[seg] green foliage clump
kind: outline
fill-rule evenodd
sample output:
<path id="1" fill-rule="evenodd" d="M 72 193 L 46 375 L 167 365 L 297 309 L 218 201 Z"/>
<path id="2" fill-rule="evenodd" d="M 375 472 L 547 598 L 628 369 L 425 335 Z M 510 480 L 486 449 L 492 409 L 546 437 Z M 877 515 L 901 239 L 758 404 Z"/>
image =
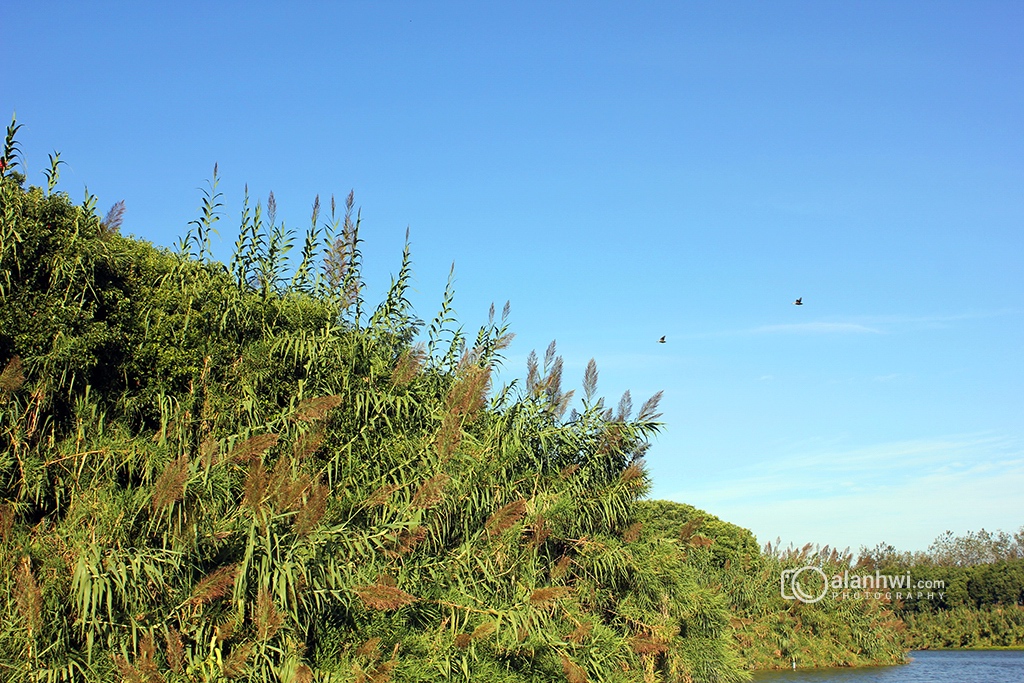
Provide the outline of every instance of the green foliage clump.
<path id="1" fill-rule="evenodd" d="M 745 667 L 751 669 L 789 668 L 795 662 L 799 668 L 858 666 L 901 663 L 904 659 L 903 626 L 889 605 L 872 600 L 836 599 L 830 594 L 819 602 L 809 604 L 784 598 L 779 587 L 783 571 L 810 565 L 821 568 L 829 577 L 851 568 L 851 555 L 827 548 L 773 549 L 770 543 L 763 552 L 750 531 L 723 521 L 690 505 L 665 501 L 641 502 L 644 518 L 652 535 L 679 546 L 687 556 L 687 563 L 697 571 L 700 585 L 724 598 L 729 614 L 728 630 L 736 653 Z"/>
<path id="2" fill-rule="evenodd" d="M 554 343 L 541 360 L 531 355 L 526 383 L 491 392 L 490 376 L 510 338 L 506 318 L 492 315 L 471 343 L 453 323 L 451 286 L 423 344 L 416 344 L 422 325 L 405 298 L 411 273 L 408 247 L 386 299 L 372 311 L 364 307 L 359 228 L 351 197 L 322 221 L 317 200 L 297 265 L 286 258 L 295 236 L 276 221 L 276 206 L 244 205 L 235 255 L 227 266 L 211 260 L 209 243 L 221 202 L 215 173 L 198 219 L 174 253 L 119 235 L 123 204 L 100 221 L 92 197 L 79 207 L 55 189 L 59 158 L 53 161 L 47 190 L 26 186 L 16 166 L 15 128 L 9 132 L 0 182 L 0 616 L 0 677 L 10 681 L 437 681 L 738 681 L 747 678 L 732 650 L 728 606 L 679 544 L 640 532 L 649 482 L 640 457 L 659 428 L 656 395 L 633 416 L 627 396 L 614 412 L 596 398 L 597 366 L 588 366 L 582 410 L 571 412 Z M 740 538 L 734 547 L 722 542 L 725 561 L 747 556 L 749 543 Z"/>
<path id="3" fill-rule="evenodd" d="M 894 607 L 906 626 L 905 641 L 907 648 L 923 649 L 937 648 L 1024 647 L 1024 631 L 1020 628 L 1024 615 L 1024 527 L 1013 536 L 1002 531 L 991 533 L 984 530 L 957 536 L 948 531 L 937 538 L 927 552 L 900 552 L 890 545 L 882 544 L 870 549 L 862 549 L 858 567 L 910 575 L 915 582 L 930 587 L 913 593 Z"/>

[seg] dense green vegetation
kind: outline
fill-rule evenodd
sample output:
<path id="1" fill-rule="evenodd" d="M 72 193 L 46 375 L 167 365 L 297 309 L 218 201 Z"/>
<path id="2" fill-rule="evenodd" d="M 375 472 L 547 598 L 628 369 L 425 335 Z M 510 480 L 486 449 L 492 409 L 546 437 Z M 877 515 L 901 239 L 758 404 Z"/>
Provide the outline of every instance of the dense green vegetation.
<path id="1" fill-rule="evenodd" d="M 454 320 L 450 286 L 433 321 L 423 329 L 405 297 L 411 268 L 408 247 L 385 300 L 371 309 L 363 299 L 359 227 L 351 195 L 340 213 L 332 200 L 324 221 L 317 201 L 297 260 L 286 260 L 294 236 L 276 221 L 274 201 L 243 207 L 235 255 L 227 266 L 210 259 L 210 234 L 220 212 L 216 170 L 199 217 L 174 253 L 120 235 L 121 206 L 100 220 L 91 197 L 80 207 L 55 190 L 59 165 L 55 158 L 45 189 L 23 185 L 12 124 L 3 158 L 0 237 L 0 545 L 1 581 L 0 666 L 4 680 L 252 681 L 426 681 L 430 680 L 547 681 L 741 680 L 746 677 L 729 643 L 727 607 L 675 545 L 638 537 L 639 501 L 649 486 L 640 458 L 658 424 L 657 395 L 634 413 L 628 393 L 613 409 L 597 397 L 597 366 L 587 368 L 580 410 L 568 411 L 572 393 L 562 389 L 562 363 L 552 344 L 542 360 L 532 355 L 525 382 L 490 392 L 490 375 L 510 337 L 503 313 L 468 339 Z"/>
<path id="2" fill-rule="evenodd" d="M 687 554 L 689 563 L 698 568 L 703 584 L 726 599 L 730 614 L 730 631 L 734 648 L 748 669 L 788 668 L 795 662 L 798 667 L 825 667 L 894 664 L 904 661 L 902 626 L 889 605 L 871 600 L 828 600 L 812 604 L 784 598 L 779 590 L 782 571 L 810 565 L 820 566 L 830 574 L 851 568 L 851 555 L 826 548 L 812 550 L 810 545 L 798 550 L 761 550 L 751 532 L 684 504 L 655 501 L 641 503 L 652 534 L 675 539 Z"/>
<path id="3" fill-rule="evenodd" d="M 926 552 L 900 552 L 890 545 L 881 544 L 871 549 L 862 549 L 858 567 L 895 574 L 908 573 L 916 581 L 925 581 L 943 587 L 902 601 L 896 605 L 897 612 L 906 625 L 905 640 L 907 647 L 916 649 L 947 648 L 1024 647 L 1024 527 L 1012 536 L 1004 532 L 971 532 L 959 537 L 947 532 L 938 538 Z"/>
<path id="4" fill-rule="evenodd" d="M 748 531 L 678 502 L 651 501 L 642 458 L 649 438 L 659 430 L 656 394 L 635 412 L 628 391 L 613 409 L 597 396 L 598 371 L 592 360 L 578 396 L 563 388 L 562 364 L 553 342 L 542 358 L 530 355 L 525 380 L 505 387 L 490 386 L 510 337 L 507 308 L 467 337 L 453 312 L 454 291 L 449 281 L 438 313 L 428 324 L 415 316 L 407 296 L 412 256 L 407 245 L 385 299 L 375 306 L 365 301 L 359 220 L 351 194 L 341 206 L 316 202 L 299 241 L 277 218 L 272 194 L 264 205 L 245 197 L 232 258 L 220 264 L 210 255 L 214 226 L 222 217 L 216 167 L 200 213 L 174 252 L 120 234 L 124 205 L 119 203 L 101 220 L 89 195 L 80 206 L 58 191 L 60 155 L 52 156 L 44 188 L 28 186 L 19 169 L 13 122 L 0 160 L 0 681 L 744 681 L 750 668 L 851 665 L 901 662 L 907 638 L 898 617 L 914 607 L 859 600 L 802 603 L 780 595 L 782 570 L 813 563 L 833 571 L 852 568 L 850 555 L 826 549 L 762 549 Z M 989 569 L 935 564 L 935 571 L 964 571 L 962 601 L 930 606 L 903 618 L 916 634 L 951 633 L 948 623 L 963 608 L 981 616 L 972 644 L 1020 632 L 1020 612 L 1009 611 L 1013 584 L 997 584 Z M 895 551 L 868 559 L 881 567 Z"/>

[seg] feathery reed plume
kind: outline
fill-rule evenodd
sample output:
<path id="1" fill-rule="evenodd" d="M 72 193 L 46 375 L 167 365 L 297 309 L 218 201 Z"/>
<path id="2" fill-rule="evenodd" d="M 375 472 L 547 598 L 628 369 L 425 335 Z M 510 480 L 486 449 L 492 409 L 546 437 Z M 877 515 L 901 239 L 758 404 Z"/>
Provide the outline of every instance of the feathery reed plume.
<path id="1" fill-rule="evenodd" d="M 207 435 L 200 445 L 200 452 L 202 467 L 209 468 L 216 462 L 219 451 L 219 444 L 217 440 L 212 437 L 212 435 Z"/>
<path id="2" fill-rule="evenodd" d="M 270 591 L 266 588 L 261 588 L 258 593 L 255 620 L 257 631 L 257 638 L 264 643 L 275 635 L 283 623 L 284 615 L 276 610 Z"/>
<path id="3" fill-rule="evenodd" d="M 644 422 L 656 420 L 662 414 L 656 412 L 659 404 L 663 396 L 664 391 L 658 391 L 642 405 L 641 409 L 637 417 L 637 421 Z"/>
<path id="4" fill-rule="evenodd" d="M 626 390 L 621 397 L 614 420 L 616 422 L 622 422 L 627 421 L 632 410 L 632 399 L 629 390 Z"/>
<path id="5" fill-rule="evenodd" d="M 8 362 L 0 376 L 0 391 L 7 393 L 14 392 L 22 386 L 25 380 L 22 361 L 18 355 L 14 355 Z"/>
<path id="6" fill-rule="evenodd" d="M 293 443 L 293 455 L 295 459 L 300 461 L 318 450 L 325 440 L 325 435 L 322 429 L 315 429 L 299 436 Z"/>
<path id="7" fill-rule="evenodd" d="M 382 640 L 378 637 L 371 637 L 356 649 L 354 654 L 357 656 L 367 657 L 372 662 L 379 660 L 381 654 L 379 646 Z"/>
<path id="8" fill-rule="evenodd" d="M 571 592 L 569 587 L 563 586 L 552 586 L 533 590 L 529 599 L 530 604 L 535 607 L 539 607 L 547 605 L 566 596 Z"/>
<path id="9" fill-rule="evenodd" d="M 394 610 L 417 601 L 416 597 L 395 587 L 379 583 L 379 584 L 356 587 L 352 589 L 367 608 L 381 611 Z"/>
<path id="10" fill-rule="evenodd" d="M 643 523 L 639 522 L 636 522 L 626 529 L 621 537 L 625 543 L 631 543 L 636 541 L 640 536 L 643 527 Z"/>
<path id="11" fill-rule="evenodd" d="M 475 628 L 470 637 L 474 640 L 478 640 L 486 638 L 495 632 L 497 628 L 493 621 L 485 621 Z"/>
<path id="12" fill-rule="evenodd" d="M 551 575 L 552 579 L 559 579 L 565 575 L 572 561 L 568 555 L 563 555 L 551 570 Z"/>
<path id="13" fill-rule="evenodd" d="M 280 435 L 272 433 L 255 435 L 234 446 L 224 458 L 228 461 L 245 461 L 261 455 L 277 443 Z"/>
<path id="14" fill-rule="evenodd" d="M 419 372 L 426 358 L 426 352 L 422 344 L 415 347 L 407 349 L 401 354 L 392 372 L 391 377 L 392 385 L 397 386 L 405 385 L 412 381 Z"/>
<path id="15" fill-rule="evenodd" d="M 223 659 L 223 663 L 222 672 L 225 677 L 232 678 L 238 677 L 244 673 L 247 666 L 247 662 L 254 645 L 253 643 L 245 643 L 235 647 L 229 655 Z"/>
<path id="16" fill-rule="evenodd" d="M 220 644 L 232 638 L 238 625 L 237 619 L 234 616 L 223 620 L 217 623 L 214 628 L 214 634 L 217 644 Z"/>
<path id="17" fill-rule="evenodd" d="M 236 617 L 232 617 L 219 622 L 215 626 L 214 631 L 216 642 L 220 644 L 232 638 L 238 625 Z"/>
<path id="18" fill-rule="evenodd" d="M 521 498 L 500 508 L 491 515 L 485 523 L 485 527 L 489 536 L 493 537 L 499 535 L 516 524 L 521 519 L 526 515 L 526 500 Z"/>
<path id="19" fill-rule="evenodd" d="M 538 365 L 538 358 L 536 352 L 532 350 L 527 358 L 527 370 L 526 387 L 527 393 L 531 395 L 537 390 L 540 380 L 540 375 Z"/>
<path id="20" fill-rule="evenodd" d="M 643 466 L 639 463 L 633 463 L 624 470 L 620 476 L 620 481 L 625 484 L 644 475 L 644 471 Z"/>
<path id="21" fill-rule="evenodd" d="M 292 421 L 305 422 L 319 420 L 323 418 L 333 409 L 342 403 L 343 399 L 340 395 L 330 395 L 305 399 L 299 402 L 292 416 Z"/>
<path id="22" fill-rule="evenodd" d="M 701 516 L 697 516 L 685 523 L 678 533 L 679 540 L 683 542 L 688 542 L 698 528 L 703 524 L 704 518 Z"/>
<path id="23" fill-rule="evenodd" d="M 423 482 L 414 494 L 411 503 L 411 507 L 422 509 L 428 509 L 438 504 L 443 499 L 443 490 L 450 480 L 449 476 L 443 473 L 439 473 Z"/>
<path id="24" fill-rule="evenodd" d="M 310 476 L 302 473 L 292 477 L 292 464 L 291 459 L 281 456 L 275 464 L 268 483 L 268 491 L 271 504 L 275 510 L 282 512 L 296 509 L 300 504 L 304 493 L 310 485 L 311 481 Z"/>
<path id="25" fill-rule="evenodd" d="M 568 683 L 588 683 L 588 678 L 585 670 L 581 667 L 570 660 L 566 655 L 562 654 L 560 658 L 561 665 L 565 676 Z"/>
<path id="26" fill-rule="evenodd" d="M 543 545 L 551 534 L 551 529 L 547 526 L 544 518 L 538 514 L 530 529 L 531 541 L 534 547 L 538 548 Z"/>
<path id="27" fill-rule="evenodd" d="M 192 605 L 200 605 L 206 603 L 211 603 L 227 594 L 234 584 L 238 566 L 233 564 L 222 567 L 212 572 L 200 581 L 193 590 L 187 604 Z"/>
<path id="28" fill-rule="evenodd" d="M 30 558 L 26 556 L 21 559 L 15 580 L 15 598 L 17 611 L 24 621 L 30 636 L 37 634 L 41 626 L 42 610 L 42 597 L 40 588 L 32 571 Z"/>
<path id="29" fill-rule="evenodd" d="M 629 639 L 630 648 L 636 653 L 641 655 L 650 654 L 658 654 L 666 652 L 668 649 L 667 645 L 661 640 L 648 635 L 638 635 Z"/>
<path id="30" fill-rule="evenodd" d="M 612 423 L 605 426 L 600 435 L 600 440 L 598 448 L 598 452 L 603 455 L 618 453 L 621 451 L 623 443 L 622 433 L 623 425 Z"/>
<path id="31" fill-rule="evenodd" d="M 266 469 L 261 460 L 257 460 L 250 465 L 244 485 L 243 489 L 244 493 L 241 506 L 252 510 L 255 512 L 260 510 L 266 497 L 269 484 L 269 478 Z"/>
<path id="32" fill-rule="evenodd" d="M 100 224 L 102 235 L 112 235 L 118 233 L 122 225 L 125 212 L 125 204 L 124 200 L 120 200 L 111 207 L 103 220 Z"/>
<path id="33" fill-rule="evenodd" d="M 375 507 L 384 505 L 389 501 L 392 494 L 400 488 L 400 484 L 390 484 L 381 486 L 364 501 L 363 505 L 367 507 Z"/>
<path id="34" fill-rule="evenodd" d="M 591 633 L 593 629 L 593 622 L 580 622 L 571 633 L 566 636 L 566 640 L 579 644 L 582 644 Z"/>
<path id="35" fill-rule="evenodd" d="M 426 527 L 420 526 L 414 526 L 409 529 L 403 529 L 394 537 L 394 549 L 391 553 L 396 556 L 405 555 L 416 547 L 427 535 L 427 531 Z"/>
<path id="36" fill-rule="evenodd" d="M 0 543 L 6 542 L 9 538 L 15 522 L 15 509 L 13 505 L 9 503 L 0 504 Z"/>
<path id="37" fill-rule="evenodd" d="M 175 628 L 170 628 L 166 635 L 166 645 L 165 654 L 168 665 L 172 672 L 181 674 L 184 670 L 184 647 L 181 635 Z"/>
<path id="38" fill-rule="evenodd" d="M 578 464 L 572 464 L 560 470 L 560 476 L 563 478 L 569 478 L 581 469 L 581 466 Z"/>
<path id="39" fill-rule="evenodd" d="M 689 541 L 692 546 L 697 547 L 707 547 L 711 546 L 714 542 L 714 540 L 699 534 L 694 534 Z"/>
<path id="40" fill-rule="evenodd" d="M 115 655 L 114 662 L 124 679 L 131 683 L 164 683 L 165 679 L 159 672 L 155 660 L 155 646 L 152 632 L 146 632 L 140 640 L 135 664 L 130 663 L 127 658 Z"/>
<path id="41" fill-rule="evenodd" d="M 156 511 L 182 499 L 184 495 L 185 484 L 188 478 L 189 461 L 187 455 L 182 455 L 168 464 L 155 483 L 151 506 L 152 510 Z"/>
<path id="42" fill-rule="evenodd" d="M 305 536 L 312 531 L 324 516 L 326 512 L 329 492 L 328 487 L 319 482 L 315 482 L 309 489 L 308 496 L 305 503 L 296 514 L 294 525 L 295 533 L 300 536 Z"/>
<path id="43" fill-rule="evenodd" d="M 595 360 L 592 357 L 588 362 L 585 372 L 583 382 L 584 394 L 587 401 L 591 401 L 596 393 L 598 381 L 598 372 Z"/>
<path id="44" fill-rule="evenodd" d="M 437 450 L 442 457 L 446 457 L 455 451 L 461 441 L 461 431 L 463 422 L 471 422 L 486 403 L 486 393 L 490 385 L 490 368 L 477 365 L 466 365 L 462 370 L 459 378 L 452 386 L 446 398 L 446 410 L 437 439 Z"/>

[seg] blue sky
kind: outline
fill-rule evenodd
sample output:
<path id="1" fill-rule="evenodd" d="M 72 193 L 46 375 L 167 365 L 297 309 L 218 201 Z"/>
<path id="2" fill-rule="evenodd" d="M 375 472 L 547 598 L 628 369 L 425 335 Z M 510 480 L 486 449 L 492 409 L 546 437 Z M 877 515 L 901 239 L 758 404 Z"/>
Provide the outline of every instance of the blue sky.
<path id="1" fill-rule="evenodd" d="M 617 3 L 544 2 L 6 3 L 0 9 L 8 65 L 0 84 L 0 115 L 17 114 L 30 181 L 39 184 L 51 150 L 65 159 L 60 187 L 78 201 L 87 185 L 104 210 L 122 198 L 128 207 L 123 231 L 170 247 L 198 214 L 200 190 L 218 162 L 225 196 L 222 255 L 229 255 L 246 182 L 254 199 L 275 192 L 279 218 L 303 230 L 314 196 L 354 194 L 362 210 L 371 301 L 381 296 L 398 265 L 406 227 L 411 231 L 418 313 L 427 320 L 436 312 L 451 262 L 456 267 L 456 310 L 469 328 L 485 321 L 489 303 L 511 301 L 515 333 L 504 376 L 523 376 L 527 354 L 557 339 L 569 385 L 579 386 L 588 358 L 598 361 L 601 393 L 614 403 L 627 387 L 638 403 L 662 388 L 665 428 L 648 455 L 654 496 L 687 502 L 753 530 L 760 540 L 924 548 L 943 530 L 1018 529 L 1024 522 L 1024 267 L 1024 6 L 1018 2 L 701 2 Z"/>

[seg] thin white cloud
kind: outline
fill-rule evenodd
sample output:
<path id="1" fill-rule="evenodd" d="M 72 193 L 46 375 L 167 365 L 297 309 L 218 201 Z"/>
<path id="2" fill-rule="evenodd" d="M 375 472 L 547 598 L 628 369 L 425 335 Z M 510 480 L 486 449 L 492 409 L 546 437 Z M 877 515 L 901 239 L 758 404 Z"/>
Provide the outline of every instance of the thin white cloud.
<path id="1" fill-rule="evenodd" d="M 855 323 L 831 322 L 808 322 L 802 323 L 771 325 L 761 326 L 747 331 L 752 334 L 806 333 L 825 334 L 838 334 L 859 333 L 882 334 L 882 330 Z"/>
<path id="2" fill-rule="evenodd" d="M 1024 521 L 1024 501 L 1018 493 L 1024 488 L 1024 451 L 1010 439 L 987 435 L 961 435 L 952 437 L 899 441 L 846 450 L 827 446 L 737 470 L 729 477 L 669 497 L 704 509 L 728 521 L 750 528 L 762 543 L 780 536 L 801 544 L 807 541 L 854 547 L 887 541 L 907 550 L 922 549 L 947 528 L 959 533 L 982 528 L 1015 531 Z"/>
<path id="3" fill-rule="evenodd" d="M 1015 313 L 1011 308 L 992 311 L 978 311 L 954 314 L 909 316 L 905 315 L 868 315 L 852 316 L 799 323 L 789 323 L 766 325 L 750 328 L 703 332 L 682 333 L 675 336 L 685 339 L 695 339 L 718 338 L 770 334 L 888 334 L 909 329 L 931 329 L 948 327 L 952 323 L 996 317 Z"/>

